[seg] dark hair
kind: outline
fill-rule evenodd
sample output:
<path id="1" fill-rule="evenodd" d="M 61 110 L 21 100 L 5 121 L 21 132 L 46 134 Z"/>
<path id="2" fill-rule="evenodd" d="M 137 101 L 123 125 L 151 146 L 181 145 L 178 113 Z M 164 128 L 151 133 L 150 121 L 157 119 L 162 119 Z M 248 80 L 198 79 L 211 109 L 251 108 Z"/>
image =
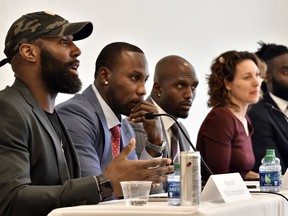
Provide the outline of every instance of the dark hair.
<path id="1" fill-rule="evenodd" d="M 211 66 L 211 74 L 207 76 L 208 86 L 209 86 L 208 95 L 209 95 L 208 106 L 211 107 L 225 106 L 232 107 L 238 109 L 239 107 L 231 101 L 228 90 L 225 87 L 225 80 L 229 81 L 229 82 L 233 81 L 236 73 L 236 66 L 244 60 L 252 60 L 258 67 L 258 63 L 255 54 L 245 51 L 238 51 L 232 50 L 221 54 L 221 55 L 214 59 Z"/>
<path id="2" fill-rule="evenodd" d="M 261 46 L 255 54 L 261 59 L 265 61 L 267 65 L 267 61 L 268 61 L 278 56 L 288 53 L 288 49 L 286 46 L 282 45 L 278 45 L 274 43 L 267 44 L 261 41 L 257 43 Z"/>
<path id="3" fill-rule="evenodd" d="M 94 78 L 96 79 L 97 75 L 97 74 L 102 67 L 106 67 L 112 70 L 113 68 L 118 62 L 121 57 L 122 52 L 125 51 L 137 52 L 145 54 L 144 53 L 139 47 L 125 42 L 114 42 L 105 46 L 101 51 L 96 60 L 96 65 Z"/>

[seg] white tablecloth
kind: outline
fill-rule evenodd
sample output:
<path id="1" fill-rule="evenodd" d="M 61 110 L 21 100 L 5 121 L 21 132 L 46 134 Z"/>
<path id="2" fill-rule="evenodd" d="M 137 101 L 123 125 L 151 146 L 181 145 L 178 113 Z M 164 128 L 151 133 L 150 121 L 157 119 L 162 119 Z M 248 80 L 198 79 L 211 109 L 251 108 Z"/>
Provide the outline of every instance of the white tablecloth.
<path id="1" fill-rule="evenodd" d="M 61 208 L 53 210 L 48 216 L 90 216 L 94 215 L 99 216 L 130 216 L 128 215 L 147 216 L 153 215 L 160 216 L 174 215 L 185 216 L 189 215 L 193 216 L 247 216 L 251 215 L 256 216 L 288 216 L 288 202 L 283 197 L 273 194 L 252 194 L 252 198 L 247 200 L 237 201 L 228 203 L 220 202 L 202 202 L 200 207 L 196 208 L 184 206 L 168 206 L 167 202 L 150 202 L 145 206 L 126 206 L 124 200 L 118 200 L 101 203 L 97 205 L 90 205 L 73 207 Z M 281 194 L 288 195 L 288 191 L 281 191 Z"/>

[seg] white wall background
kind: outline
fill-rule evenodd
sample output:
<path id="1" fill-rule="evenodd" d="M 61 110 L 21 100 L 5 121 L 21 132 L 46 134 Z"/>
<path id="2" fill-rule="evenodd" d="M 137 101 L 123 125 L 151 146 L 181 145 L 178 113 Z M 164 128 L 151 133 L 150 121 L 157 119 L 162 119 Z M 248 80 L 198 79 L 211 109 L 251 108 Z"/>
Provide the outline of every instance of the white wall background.
<path id="1" fill-rule="evenodd" d="M 95 60 L 99 52 L 106 44 L 116 41 L 124 41 L 137 45 L 145 52 L 149 64 L 150 78 L 147 84 L 147 93 L 151 90 L 155 63 L 165 55 L 176 54 L 182 56 L 191 62 L 196 70 L 200 81 L 196 98 L 188 118 L 182 121 L 189 131 L 193 143 L 195 144 L 199 127 L 209 110 L 206 105 L 207 99 L 207 84 L 205 78 L 209 71 L 210 64 L 215 57 L 221 53 L 230 49 L 256 51 L 258 47 L 257 42 L 260 40 L 288 45 L 288 0 L 282 0 L 179 0 L 81 0 L 1 0 L 0 5 L 1 10 L 0 17 L 0 58 L 4 59 L 4 41 L 7 32 L 12 23 L 22 15 L 33 11 L 46 10 L 54 12 L 64 17 L 70 21 L 81 21 L 88 20 L 93 22 L 94 30 L 90 38 L 75 43 L 82 49 L 80 72 L 80 77 L 83 82 L 83 89 L 87 87 L 93 80 Z M 0 89 L 12 84 L 14 79 L 12 71 L 9 64 L 0 68 Z M 57 99 L 58 103 L 71 97 L 71 95 L 60 94 Z"/>

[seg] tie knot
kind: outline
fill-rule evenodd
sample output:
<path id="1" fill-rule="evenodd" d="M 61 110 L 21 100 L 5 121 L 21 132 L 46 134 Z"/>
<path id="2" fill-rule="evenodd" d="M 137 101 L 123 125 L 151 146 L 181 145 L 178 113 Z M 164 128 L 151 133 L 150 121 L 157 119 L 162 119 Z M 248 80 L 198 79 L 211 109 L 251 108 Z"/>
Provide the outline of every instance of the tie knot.
<path id="1" fill-rule="evenodd" d="M 112 134 L 112 135 L 120 133 L 120 128 L 117 124 L 116 126 L 112 127 L 110 130 Z"/>

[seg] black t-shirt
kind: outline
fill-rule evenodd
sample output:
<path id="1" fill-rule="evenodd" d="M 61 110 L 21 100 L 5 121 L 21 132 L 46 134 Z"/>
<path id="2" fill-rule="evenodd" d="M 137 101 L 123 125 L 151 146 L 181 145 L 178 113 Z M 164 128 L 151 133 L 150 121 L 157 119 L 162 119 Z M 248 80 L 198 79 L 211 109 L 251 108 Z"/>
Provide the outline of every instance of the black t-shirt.
<path id="1" fill-rule="evenodd" d="M 61 126 L 58 114 L 57 114 L 55 110 L 52 114 L 45 111 L 45 113 L 48 118 L 53 126 L 56 133 L 60 141 L 59 146 L 60 144 L 64 153 L 67 165 L 69 170 L 70 178 L 73 178 L 74 176 L 73 161 L 71 157 L 70 149 L 67 144 L 67 139 L 63 131 L 64 130 Z"/>

